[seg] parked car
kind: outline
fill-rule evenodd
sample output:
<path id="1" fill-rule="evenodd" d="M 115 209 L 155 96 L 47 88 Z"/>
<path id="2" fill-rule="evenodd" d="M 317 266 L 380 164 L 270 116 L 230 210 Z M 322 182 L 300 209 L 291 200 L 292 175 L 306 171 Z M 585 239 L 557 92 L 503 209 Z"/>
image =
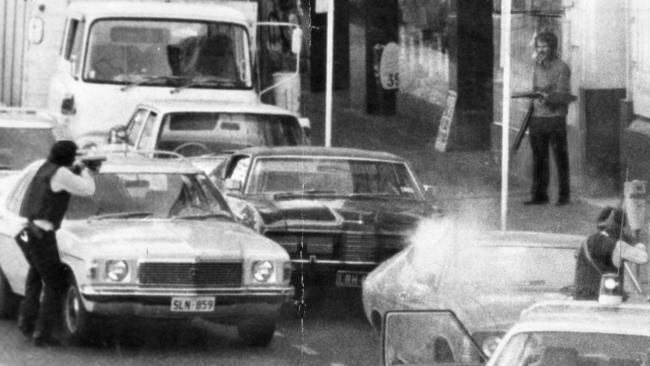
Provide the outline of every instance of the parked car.
<path id="1" fill-rule="evenodd" d="M 573 366 L 588 365 L 641 366 L 650 364 L 650 306 L 647 302 L 634 304 L 603 305 L 595 301 L 546 301 L 535 304 L 524 310 L 518 321 L 507 333 L 490 358 L 482 354 L 466 329 L 451 311 L 425 311 L 391 312 L 387 315 L 383 351 L 383 365 L 429 365 L 442 364 L 449 365 L 486 364 L 490 366 Z"/>
<path id="2" fill-rule="evenodd" d="M 405 247 L 409 236 L 422 219 L 439 215 L 440 211 L 434 203 L 429 188 L 421 185 L 407 161 L 393 154 L 355 149 L 302 146 L 298 147 L 258 147 L 236 151 L 217 173 L 216 181 L 226 194 L 233 211 L 244 221 L 281 245 L 289 252 L 294 268 L 294 284 L 301 278 L 306 283 L 316 283 L 323 286 L 359 287 L 363 277 L 380 263 Z"/>
<path id="3" fill-rule="evenodd" d="M 125 141 L 129 147 L 141 150 L 159 150 L 172 151 L 188 157 L 219 154 L 251 146 L 280 146 L 309 144 L 309 120 L 293 115 L 281 108 L 266 104 L 220 103 L 198 100 L 177 101 L 173 100 L 156 100 L 139 104 L 126 126 Z M 109 139 L 113 136 L 109 133 Z"/>
<path id="4" fill-rule="evenodd" d="M 41 159 L 47 156 L 53 143 L 60 139 L 69 138 L 69 134 L 65 127 L 57 122 L 55 117 L 45 112 L 33 109 L 9 107 L 0 107 L 0 171 L 16 171 L 21 170 L 35 160 Z"/>
<path id="5" fill-rule="evenodd" d="M 73 196 L 61 228 L 57 233 L 60 256 L 69 273 L 62 312 L 64 338 L 75 341 L 83 341 L 102 326 L 96 322 L 102 317 L 137 316 L 147 318 L 183 319 L 196 317 L 237 326 L 240 335 L 247 343 L 264 346 L 272 340 L 279 309 L 284 302 L 293 298 L 293 288 L 289 283 L 291 266 L 286 251 L 274 242 L 236 221 L 224 199 L 202 171 L 181 159 L 150 159 L 135 153 L 109 155 L 96 179 L 96 193 L 91 197 Z M 17 175 L 7 177 L 1 184 L 0 211 L 0 316 L 14 315 L 16 295 L 23 295 L 27 264 L 14 240 L 25 220 L 17 215 L 27 187 L 41 162 L 34 162 Z"/>
<path id="6" fill-rule="evenodd" d="M 409 247 L 384 263 L 369 274 L 363 283 L 362 298 L 365 314 L 372 327 L 380 332 L 386 312 L 393 310 L 418 309 L 450 309 L 457 315 L 486 353 L 492 351 L 507 329 L 515 323 L 521 310 L 538 301 L 546 299 L 565 299 L 572 296 L 575 264 L 575 252 L 584 238 L 580 236 L 551 233 L 506 231 L 475 232 L 457 223 L 445 222 L 441 228 L 427 229 L 434 233 L 427 237 L 423 235 Z"/>

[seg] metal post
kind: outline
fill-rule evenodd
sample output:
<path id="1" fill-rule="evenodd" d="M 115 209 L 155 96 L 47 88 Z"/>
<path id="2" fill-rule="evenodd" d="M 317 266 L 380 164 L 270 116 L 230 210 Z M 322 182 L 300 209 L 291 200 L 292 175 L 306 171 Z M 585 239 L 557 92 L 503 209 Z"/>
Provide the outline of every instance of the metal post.
<path id="1" fill-rule="evenodd" d="M 334 0 L 328 0 L 327 31 L 326 38 L 327 36 L 326 45 L 326 89 L 325 122 L 325 147 L 331 147 L 332 119 L 332 96 L 333 74 L 333 51 L 334 29 Z"/>
<path id="2" fill-rule="evenodd" d="M 502 114 L 502 130 L 501 153 L 501 230 L 505 231 L 507 227 L 507 212 L 509 156 L 510 94 L 510 69 L 511 57 L 510 53 L 511 27 L 511 0 L 501 0 L 501 48 L 501 60 L 503 73 Z"/>

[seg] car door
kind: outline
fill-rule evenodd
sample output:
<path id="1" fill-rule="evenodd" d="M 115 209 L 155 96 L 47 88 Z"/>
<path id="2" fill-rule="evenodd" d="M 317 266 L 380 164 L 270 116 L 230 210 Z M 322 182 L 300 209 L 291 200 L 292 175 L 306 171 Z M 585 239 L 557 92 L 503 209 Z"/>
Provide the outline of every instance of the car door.
<path id="1" fill-rule="evenodd" d="M 454 313 L 446 309 L 439 310 L 425 310 L 391 311 L 387 312 L 382 329 L 382 365 L 403 365 L 407 364 L 416 365 L 482 365 L 487 361 L 487 357 L 480 348 Z"/>
<path id="2" fill-rule="evenodd" d="M 19 210 L 29 184 L 34 176 L 36 169 L 40 164 L 31 164 L 22 174 L 10 177 L 2 183 L 7 185 L 6 193 L 0 199 L 0 254 L 0 266 L 14 292 L 20 294 L 24 294 L 24 287 L 28 266 L 27 262 L 24 257 L 14 238 L 19 232 L 25 224 L 26 220 L 19 216 Z"/>

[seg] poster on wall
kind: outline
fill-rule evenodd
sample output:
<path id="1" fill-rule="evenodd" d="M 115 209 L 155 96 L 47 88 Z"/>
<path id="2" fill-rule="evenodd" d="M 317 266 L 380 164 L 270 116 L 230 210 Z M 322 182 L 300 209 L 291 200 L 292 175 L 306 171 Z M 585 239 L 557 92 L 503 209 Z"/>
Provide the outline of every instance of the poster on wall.
<path id="1" fill-rule="evenodd" d="M 441 152 L 445 152 L 446 150 L 452 123 L 453 123 L 453 119 L 457 95 L 456 91 L 450 90 L 448 93 L 444 109 L 440 120 L 439 127 L 435 144 L 435 149 Z"/>

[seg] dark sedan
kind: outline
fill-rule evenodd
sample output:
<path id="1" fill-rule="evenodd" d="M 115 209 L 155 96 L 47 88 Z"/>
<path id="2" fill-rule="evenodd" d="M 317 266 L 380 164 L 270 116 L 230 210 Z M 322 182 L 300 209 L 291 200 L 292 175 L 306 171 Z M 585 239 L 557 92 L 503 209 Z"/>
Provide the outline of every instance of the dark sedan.
<path id="1" fill-rule="evenodd" d="M 260 147 L 241 150 L 233 154 L 218 173 L 218 181 L 226 192 L 233 211 L 252 226 L 281 245 L 289 252 L 294 268 L 294 279 L 326 286 L 359 287 L 364 276 L 381 262 L 404 248 L 420 220 L 440 214 L 433 202 L 429 187 L 420 184 L 406 160 L 388 153 L 354 149 L 299 146 L 295 147 Z"/>

